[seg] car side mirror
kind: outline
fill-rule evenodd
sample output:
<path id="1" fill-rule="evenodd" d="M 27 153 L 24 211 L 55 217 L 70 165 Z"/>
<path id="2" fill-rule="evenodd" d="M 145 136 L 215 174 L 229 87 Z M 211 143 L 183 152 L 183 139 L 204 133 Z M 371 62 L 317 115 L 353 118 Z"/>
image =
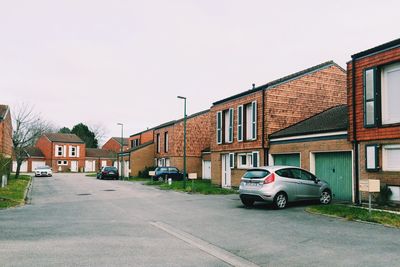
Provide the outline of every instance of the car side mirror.
<path id="1" fill-rule="evenodd" d="M 321 181 L 317 178 L 313 181 L 317 184 L 317 183 Z"/>

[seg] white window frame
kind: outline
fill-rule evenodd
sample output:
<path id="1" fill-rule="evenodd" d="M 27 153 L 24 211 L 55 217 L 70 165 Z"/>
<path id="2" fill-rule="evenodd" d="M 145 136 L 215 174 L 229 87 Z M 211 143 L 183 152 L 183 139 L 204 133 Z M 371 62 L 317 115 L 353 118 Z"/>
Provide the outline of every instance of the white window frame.
<path id="1" fill-rule="evenodd" d="M 395 71 L 400 73 L 400 63 L 396 63 L 383 67 L 381 73 L 381 114 L 382 124 L 384 125 L 391 124 L 400 123 L 400 110 L 398 111 L 398 115 L 399 117 L 391 117 L 391 114 L 393 114 L 393 110 L 389 110 L 389 99 L 393 100 L 393 96 L 388 95 L 388 91 L 387 77 L 388 73 L 392 72 L 396 72 Z M 400 109 L 400 107 L 397 103 L 396 108 Z M 397 88 L 397 90 L 400 90 L 400 88 Z"/>
<path id="2" fill-rule="evenodd" d="M 64 150 L 63 146 L 60 146 L 56 145 L 56 155 L 57 157 L 61 157 L 64 155 L 63 148 Z"/>
<path id="3" fill-rule="evenodd" d="M 228 132 L 228 143 L 232 143 L 233 142 L 234 130 L 233 126 L 234 122 L 234 109 L 232 108 L 231 107 L 228 111 L 229 124 L 227 128 Z"/>
<path id="4" fill-rule="evenodd" d="M 164 152 L 167 153 L 168 153 L 169 149 L 169 141 L 168 143 L 169 138 L 168 131 L 164 133 Z"/>
<path id="5" fill-rule="evenodd" d="M 259 167 L 260 165 L 260 159 L 259 152 L 257 151 L 253 151 L 252 154 L 252 167 Z M 257 159 L 257 163 L 255 166 L 254 162 L 255 164 L 255 159 L 254 161 L 255 157 Z"/>
<path id="6" fill-rule="evenodd" d="M 161 137 L 160 133 L 158 133 L 156 134 L 157 148 L 157 153 L 160 153 L 161 151 L 161 144 L 160 140 L 161 142 Z"/>
<path id="7" fill-rule="evenodd" d="M 235 159 L 234 161 L 235 155 L 234 153 L 229 153 L 229 164 L 231 169 L 233 169 L 235 167 L 234 165 Z"/>
<path id="8" fill-rule="evenodd" d="M 218 111 L 216 115 L 216 138 L 217 144 L 222 144 L 222 137 L 223 139 L 222 132 L 222 111 Z"/>
<path id="9" fill-rule="evenodd" d="M 70 147 L 69 156 L 72 157 L 77 157 L 77 147 L 75 146 L 70 146 L 69 149 Z"/>
<path id="10" fill-rule="evenodd" d="M 243 130 L 243 111 L 243 105 L 239 105 L 237 108 L 237 138 L 238 142 L 242 142 L 243 140 L 243 135 L 244 137 Z M 241 120 L 241 121 L 239 120 L 240 118 Z"/>
<path id="11" fill-rule="evenodd" d="M 58 160 L 57 163 L 57 165 L 61 166 L 65 166 L 68 165 L 68 161 L 64 160 Z"/>
<path id="12" fill-rule="evenodd" d="M 378 145 L 375 144 L 365 145 L 365 169 L 368 171 L 378 171 L 379 167 L 379 149 Z"/>
<path id="13" fill-rule="evenodd" d="M 394 167 L 390 166 L 387 165 L 388 161 L 389 154 L 388 153 L 389 150 L 398 150 L 400 154 L 400 144 L 393 144 L 391 145 L 383 145 L 382 148 L 382 170 L 385 171 L 400 171 L 400 162 L 398 162 L 398 165 Z"/>
<path id="14" fill-rule="evenodd" d="M 238 153 L 236 163 L 237 161 L 237 168 L 240 169 L 247 169 L 255 167 L 259 167 L 259 152 L 257 151 L 251 151 L 253 152 L 243 153 Z M 258 165 L 256 166 L 253 165 L 254 161 L 253 159 L 254 155 L 256 155 L 258 160 Z M 241 159 L 242 157 L 246 157 L 246 164 L 244 165 L 242 164 Z"/>
<path id="15" fill-rule="evenodd" d="M 251 140 L 256 140 L 257 138 L 257 101 L 253 101 L 251 104 L 251 127 L 252 131 L 251 138 L 252 136 Z"/>

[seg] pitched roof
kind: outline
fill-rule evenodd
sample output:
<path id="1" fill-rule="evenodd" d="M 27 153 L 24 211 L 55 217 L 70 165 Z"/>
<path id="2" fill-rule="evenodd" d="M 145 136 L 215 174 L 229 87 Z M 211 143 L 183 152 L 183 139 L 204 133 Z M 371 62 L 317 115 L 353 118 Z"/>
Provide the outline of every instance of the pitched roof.
<path id="1" fill-rule="evenodd" d="M 9 108 L 8 105 L 0 105 L 0 120 L 3 120 L 5 117 Z"/>
<path id="2" fill-rule="evenodd" d="M 40 149 L 36 147 L 27 147 L 26 149 L 25 147 L 25 152 L 27 153 L 29 157 L 39 157 L 44 158 L 44 155 Z"/>
<path id="3" fill-rule="evenodd" d="M 276 86 L 290 81 L 320 70 L 333 66 L 335 66 L 339 68 L 344 72 L 346 71 L 332 60 L 314 66 L 303 70 L 283 77 L 272 81 L 267 83 L 263 85 L 250 90 L 245 91 L 241 93 L 237 94 L 221 100 L 214 102 L 213 105 L 216 105 L 241 97 L 266 89 L 273 89 L 270 87 L 274 87 Z"/>
<path id="4" fill-rule="evenodd" d="M 155 130 L 169 126 L 173 125 L 180 122 L 184 120 L 184 118 L 181 118 L 181 119 L 170 121 L 159 125 L 153 128 Z M 186 117 L 186 119 L 190 119 L 195 117 L 206 113 L 210 111 L 210 109 L 208 109 L 190 115 Z"/>
<path id="5" fill-rule="evenodd" d="M 348 110 L 347 105 L 340 105 L 328 109 L 322 112 L 295 124 L 272 134 L 268 137 L 273 138 L 277 138 L 310 134 L 347 130 L 348 124 Z"/>
<path id="6" fill-rule="evenodd" d="M 377 46 L 363 51 L 355 54 L 351 56 L 354 60 L 355 59 L 362 57 L 379 52 L 397 47 L 400 47 L 400 38 L 396 39 L 391 41 Z"/>
<path id="7" fill-rule="evenodd" d="M 73 143 L 84 143 L 78 136 L 74 134 L 58 133 L 45 133 L 44 136 L 46 136 L 50 141 L 54 142 Z"/>
<path id="8" fill-rule="evenodd" d="M 123 141 L 123 146 L 128 146 L 129 144 L 129 140 L 128 138 L 124 138 L 122 139 Z M 121 141 L 121 137 L 113 137 L 110 139 L 114 139 L 116 141 L 121 145 L 122 142 Z"/>
<path id="9" fill-rule="evenodd" d="M 85 153 L 86 151 L 86 157 L 89 158 L 116 158 L 116 153 L 112 151 L 103 149 L 93 148 L 86 148 Z"/>

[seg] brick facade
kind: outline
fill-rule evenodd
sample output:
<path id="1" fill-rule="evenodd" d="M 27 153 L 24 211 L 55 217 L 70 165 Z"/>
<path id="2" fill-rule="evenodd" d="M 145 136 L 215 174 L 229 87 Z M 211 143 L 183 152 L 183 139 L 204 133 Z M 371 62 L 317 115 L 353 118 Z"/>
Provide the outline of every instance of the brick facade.
<path id="1" fill-rule="evenodd" d="M 346 103 L 347 99 L 346 90 L 346 75 L 345 71 L 333 62 L 328 62 L 317 66 L 272 82 L 248 92 L 214 103 L 211 109 L 211 130 L 212 174 L 212 182 L 216 184 L 221 184 L 221 154 L 235 153 L 235 162 L 237 153 L 259 151 L 259 157 L 260 165 L 266 164 L 265 149 L 268 148 L 268 135 L 272 133 L 296 123 L 333 106 Z M 237 118 L 238 106 L 250 103 L 253 101 L 257 101 L 257 139 L 252 141 L 245 141 L 239 142 L 237 138 L 238 124 Z M 229 143 L 217 144 L 216 118 L 217 112 L 227 110 L 232 107 L 234 111 L 233 130 L 233 142 Z M 238 186 L 241 176 L 245 170 L 237 170 L 234 168 L 232 171 L 232 186 Z"/>
<path id="2" fill-rule="evenodd" d="M 120 138 L 112 137 L 102 146 L 102 149 L 112 151 L 118 153 L 121 151 L 121 145 L 119 141 L 117 141 L 121 139 Z M 128 143 L 128 139 L 126 138 L 124 138 L 124 142 L 123 151 L 125 151 L 129 148 Z"/>
<path id="3" fill-rule="evenodd" d="M 7 157 L 11 157 L 12 155 L 13 148 L 12 139 L 12 123 L 10 111 L 9 107 L 5 105 L 0 105 L 0 110 L 3 109 L 2 114 L 3 112 L 4 118 L 2 115 L 0 118 L 0 153 Z"/>
<path id="4" fill-rule="evenodd" d="M 130 154 L 130 176 L 137 176 L 139 175 L 139 171 L 143 171 L 146 167 L 150 167 L 154 166 L 154 143 L 149 143 L 143 145 L 137 149 L 131 151 Z"/>
<path id="5" fill-rule="evenodd" d="M 359 171 L 358 180 L 369 179 L 379 179 L 381 182 L 389 185 L 400 186 L 400 171 L 383 171 L 383 146 L 391 144 L 394 145 L 400 145 L 400 123 L 385 125 L 381 123 L 382 116 L 380 112 L 384 108 L 384 104 L 381 100 L 381 90 L 382 86 L 380 82 L 381 76 L 381 68 L 390 64 L 400 62 L 400 38 L 393 41 L 359 53 L 352 56 L 352 61 L 347 63 L 347 84 L 348 90 L 349 122 L 349 140 L 353 142 L 358 151 L 359 156 L 358 167 Z M 378 81 L 375 85 L 376 89 L 375 97 L 376 99 L 374 106 L 377 107 L 375 116 L 377 121 L 375 126 L 365 127 L 364 122 L 365 118 L 364 101 L 365 97 L 364 90 L 365 83 L 364 78 L 365 69 L 375 68 Z M 365 145 L 378 145 L 377 155 L 378 161 L 378 168 L 374 171 L 366 171 L 366 158 Z M 354 123 L 356 133 L 354 136 Z"/>
<path id="6" fill-rule="evenodd" d="M 129 149 L 133 148 L 135 147 L 135 143 L 137 144 L 136 146 L 138 146 L 149 142 L 153 140 L 154 129 L 150 129 L 145 131 L 129 136 L 131 137 L 128 138 L 129 144 Z"/>
<path id="7" fill-rule="evenodd" d="M 187 173 L 197 173 L 198 177 L 202 177 L 202 151 L 210 146 L 210 112 L 207 110 L 187 117 L 187 133 L 186 137 L 187 143 L 186 149 L 187 163 Z M 184 126 L 183 120 L 177 120 L 179 121 L 174 121 L 154 130 L 154 139 L 155 159 L 168 159 L 170 163 L 170 166 L 175 166 L 182 171 L 183 167 L 183 154 Z M 165 151 L 165 133 L 168 132 L 168 152 Z M 160 135 L 160 152 L 157 151 L 157 136 Z"/>

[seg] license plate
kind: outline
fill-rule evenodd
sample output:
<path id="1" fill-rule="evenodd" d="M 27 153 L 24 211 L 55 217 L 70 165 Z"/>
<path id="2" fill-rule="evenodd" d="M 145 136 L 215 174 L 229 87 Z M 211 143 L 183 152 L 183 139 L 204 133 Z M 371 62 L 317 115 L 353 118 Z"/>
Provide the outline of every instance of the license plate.
<path id="1" fill-rule="evenodd" d="M 109 172 L 109 174 L 114 174 L 114 172 Z"/>

